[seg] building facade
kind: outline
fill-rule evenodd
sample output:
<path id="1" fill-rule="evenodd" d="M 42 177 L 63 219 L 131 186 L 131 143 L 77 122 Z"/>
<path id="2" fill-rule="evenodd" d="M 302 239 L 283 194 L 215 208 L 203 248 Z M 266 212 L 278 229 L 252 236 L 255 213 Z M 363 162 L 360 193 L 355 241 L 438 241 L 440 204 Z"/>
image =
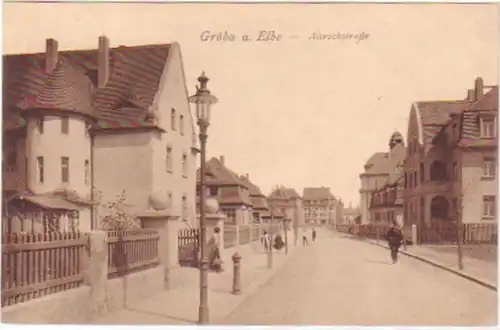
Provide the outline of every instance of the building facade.
<path id="1" fill-rule="evenodd" d="M 303 189 L 303 198 L 302 196 L 304 211 L 304 222 L 307 224 L 326 225 L 324 224 L 334 225 L 336 221 L 337 212 L 336 214 L 337 200 L 330 192 L 330 188 L 324 187 L 308 187 Z"/>
<path id="2" fill-rule="evenodd" d="M 451 224 L 459 218 L 465 223 L 480 223 L 496 221 L 496 205 L 498 182 L 496 175 L 497 159 L 497 144 L 498 86 L 484 86 L 482 79 L 476 78 L 474 89 L 469 90 L 464 100 L 450 101 L 416 102 L 412 105 L 408 128 L 408 145 L 405 166 L 404 216 L 405 222 L 430 227 L 435 224 Z"/>
<path id="3" fill-rule="evenodd" d="M 363 225 L 371 222 L 370 205 L 372 194 L 386 184 L 389 174 L 387 170 L 388 156 L 388 152 L 376 152 L 368 159 L 364 166 L 364 172 L 360 174 L 361 187 L 359 191 L 360 193 L 360 218 Z"/>
<path id="4" fill-rule="evenodd" d="M 273 190 L 268 197 L 268 203 L 270 208 L 275 209 L 279 209 L 285 216 L 286 221 L 291 223 L 292 228 L 296 229 L 304 225 L 304 214 L 303 203 L 302 199 L 298 193 L 292 188 L 287 188 L 281 185 Z"/>
<path id="5" fill-rule="evenodd" d="M 264 216 L 269 215 L 269 206 L 267 201 L 267 197 L 262 193 L 260 188 L 252 182 L 250 180 L 248 172 L 245 176 L 241 175 L 239 178 L 248 188 L 251 202 L 252 204 L 252 222 L 257 223 L 261 223 Z"/>
<path id="6" fill-rule="evenodd" d="M 403 171 L 406 154 L 406 150 L 403 137 L 398 131 L 392 134 L 389 143 L 389 150 L 385 164 L 385 170 L 388 174 L 386 178 L 385 184 L 381 187 L 373 191 L 370 197 L 370 219 L 372 223 L 384 223 L 388 224 L 394 221 L 402 222 L 403 211 L 404 176 Z"/>
<path id="7" fill-rule="evenodd" d="M 250 194 L 249 185 L 244 181 L 234 172 L 226 167 L 224 155 L 217 158 L 212 158 L 207 162 L 205 170 L 205 180 L 206 193 L 208 197 L 216 199 L 218 203 L 219 211 L 226 216 L 225 220 L 227 224 L 235 225 L 240 224 L 247 224 L 254 221 L 253 214 L 253 208 Z M 200 192 L 199 169 L 198 171 L 198 178 L 196 187 L 197 195 L 197 200 L 199 201 Z"/>
<path id="8" fill-rule="evenodd" d="M 4 56 L 3 186 L 4 204 L 11 204 L 21 200 L 42 216 L 37 223 L 46 222 L 45 214 L 59 210 L 78 213 L 78 229 L 85 230 L 99 227 L 107 210 L 99 207 L 116 200 L 118 194 L 126 197 L 127 213 L 131 215 L 157 207 L 165 208 L 188 222 L 195 220 L 195 164 L 197 149 L 194 123 L 189 107 L 180 46 L 176 43 L 169 44 L 111 48 L 107 37 L 99 37 L 98 49 L 59 51 L 57 41 L 48 38 L 45 53 Z"/>
<path id="9" fill-rule="evenodd" d="M 358 207 L 353 207 L 351 202 L 350 204 L 349 202 L 349 206 L 343 210 L 343 219 L 342 224 L 361 224 L 361 216 L 360 208 Z"/>

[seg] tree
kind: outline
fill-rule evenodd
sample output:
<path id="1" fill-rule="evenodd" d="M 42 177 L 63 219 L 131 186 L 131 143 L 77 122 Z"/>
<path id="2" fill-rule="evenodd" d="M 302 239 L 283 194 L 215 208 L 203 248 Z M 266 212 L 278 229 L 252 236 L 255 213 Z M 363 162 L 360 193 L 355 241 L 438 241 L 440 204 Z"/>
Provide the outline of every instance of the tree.
<path id="1" fill-rule="evenodd" d="M 94 215 L 98 221 L 98 227 L 105 230 L 122 230 L 140 228 L 139 223 L 129 210 L 130 206 L 127 202 L 126 191 L 125 189 L 116 195 L 116 199 L 106 202 L 103 201 L 103 196 L 102 192 L 94 188 L 93 191 L 93 198 L 96 203 L 95 213 Z"/>

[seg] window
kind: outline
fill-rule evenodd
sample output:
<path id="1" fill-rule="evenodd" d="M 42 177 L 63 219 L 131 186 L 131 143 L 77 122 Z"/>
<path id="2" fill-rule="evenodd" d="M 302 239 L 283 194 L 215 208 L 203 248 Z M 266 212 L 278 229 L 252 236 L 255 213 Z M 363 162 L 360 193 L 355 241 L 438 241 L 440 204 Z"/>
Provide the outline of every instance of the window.
<path id="1" fill-rule="evenodd" d="M 495 137 L 496 134 L 495 129 L 495 120 L 492 118 L 481 118 L 480 121 L 480 134 L 482 138 L 491 138 Z"/>
<path id="2" fill-rule="evenodd" d="M 44 183 L 44 159 L 42 156 L 38 156 L 37 159 L 38 177 L 38 182 L 40 183 Z"/>
<path id="3" fill-rule="evenodd" d="M 64 134 L 69 134 L 69 118 L 67 117 L 62 117 L 61 120 L 61 133 Z"/>
<path id="4" fill-rule="evenodd" d="M 39 119 L 38 119 L 36 123 L 37 129 L 39 133 L 39 134 L 43 134 L 44 132 L 44 119 L 43 117 Z"/>
<path id="5" fill-rule="evenodd" d="M 172 130 L 176 130 L 176 111 L 175 109 L 171 109 L 171 128 Z"/>
<path id="6" fill-rule="evenodd" d="M 187 219 L 188 214 L 188 210 L 187 197 L 184 195 L 182 198 L 182 218 L 183 220 Z"/>
<path id="7" fill-rule="evenodd" d="M 459 174 L 458 165 L 456 161 L 454 162 L 453 163 L 453 177 L 456 182 L 459 178 Z"/>
<path id="8" fill-rule="evenodd" d="M 483 177 L 488 178 L 494 178 L 496 174 L 496 162 L 492 159 L 485 159 L 483 162 Z"/>
<path id="9" fill-rule="evenodd" d="M 184 135 L 184 116 L 182 115 L 180 115 L 179 122 L 179 126 L 180 134 L 183 135 Z"/>
<path id="10" fill-rule="evenodd" d="M 216 186 L 210 186 L 209 189 L 209 193 L 211 197 L 218 196 L 218 187 Z"/>
<path id="11" fill-rule="evenodd" d="M 172 172 L 173 170 L 172 150 L 172 148 L 171 146 L 167 146 L 166 151 L 166 169 L 168 172 Z"/>
<path id="12" fill-rule="evenodd" d="M 236 223 L 236 210 L 231 208 L 226 208 L 228 209 L 223 209 L 221 210 L 223 214 L 225 214 L 227 218 L 226 221 L 229 223 Z"/>
<path id="13" fill-rule="evenodd" d="M 430 172 L 430 176 L 432 181 L 444 181 L 447 179 L 446 166 L 445 164 L 439 161 L 434 161 L 431 165 Z"/>
<path id="14" fill-rule="evenodd" d="M 16 172 L 17 168 L 17 159 L 18 155 L 17 151 L 17 147 L 16 143 L 8 143 L 4 144 L 4 156 L 3 160 L 4 164 L 4 171 L 9 172 Z"/>
<path id="15" fill-rule="evenodd" d="M 69 181 L 69 158 L 67 157 L 61 157 L 61 181 L 64 183 L 68 183 Z"/>
<path id="16" fill-rule="evenodd" d="M 185 152 L 182 157 L 182 164 L 183 176 L 186 177 L 188 176 L 188 168 L 187 159 L 187 155 Z"/>
<path id="17" fill-rule="evenodd" d="M 483 217 L 495 217 L 495 196 L 483 196 Z"/>
<path id="18" fill-rule="evenodd" d="M 425 181 L 425 166 L 423 162 L 421 162 L 420 165 L 420 181 L 421 183 Z"/>
<path id="19" fill-rule="evenodd" d="M 84 178 L 85 176 L 84 182 L 85 180 L 85 185 L 88 185 L 90 180 L 90 165 L 89 160 L 85 160 L 84 165 Z"/>

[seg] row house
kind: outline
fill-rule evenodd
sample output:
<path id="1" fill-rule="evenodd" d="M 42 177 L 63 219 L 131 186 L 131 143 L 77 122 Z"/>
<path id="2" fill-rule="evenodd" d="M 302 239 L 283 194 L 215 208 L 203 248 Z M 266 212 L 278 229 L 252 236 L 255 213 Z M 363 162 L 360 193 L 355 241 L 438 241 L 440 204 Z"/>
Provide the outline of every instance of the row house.
<path id="1" fill-rule="evenodd" d="M 293 228 L 297 228 L 301 227 L 304 223 L 304 216 L 303 203 L 302 199 L 298 193 L 292 188 L 287 188 L 281 185 L 273 190 L 268 197 L 268 203 L 271 209 L 279 209 L 285 216 L 286 222 L 291 222 Z"/>
<path id="2" fill-rule="evenodd" d="M 247 224 L 254 221 L 253 212 L 253 206 L 250 195 L 249 185 L 240 176 L 225 166 L 225 156 L 220 156 L 219 158 L 213 157 L 206 163 L 205 172 L 205 193 L 208 198 L 212 198 L 217 200 L 219 209 L 218 211 L 224 214 L 226 223 L 234 225 L 239 224 Z M 199 204 L 200 188 L 200 172 L 198 169 L 196 189 L 197 197 L 197 204 Z"/>
<path id="3" fill-rule="evenodd" d="M 195 219 L 195 161 L 198 150 L 193 121 L 190 110 L 180 47 L 177 43 L 112 48 L 107 37 L 100 36 L 97 49 L 59 51 L 57 40 L 47 39 L 45 52 L 29 54 L 4 55 L 3 92 L 3 215 L 9 217 L 9 213 L 23 214 L 22 219 L 32 218 L 30 223 L 6 223 L 3 230 L 46 231 L 48 227 L 61 229 L 60 219 L 70 220 L 66 215 L 71 214 L 71 227 L 85 231 L 99 226 L 101 218 L 106 215 L 100 205 L 116 201 L 118 195 L 122 194 L 126 197 L 127 212 L 131 217 L 138 212 L 158 208 L 165 209 L 189 222 Z"/>
<path id="4" fill-rule="evenodd" d="M 330 188 L 324 187 L 305 187 L 303 193 L 304 220 L 306 224 L 320 224 L 322 225 L 327 224 L 332 225 L 336 223 L 336 217 L 337 199 L 330 193 Z"/>
<path id="5" fill-rule="evenodd" d="M 367 160 L 364 166 L 364 172 L 359 175 L 361 186 L 359 191 L 360 195 L 360 221 L 363 225 L 371 222 L 370 205 L 371 197 L 373 193 L 385 185 L 389 174 L 387 168 L 387 162 L 388 154 L 385 152 L 376 152 Z"/>
<path id="6" fill-rule="evenodd" d="M 403 204 L 404 182 L 404 176 L 403 171 L 406 154 L 406 150 L 403 137 L 399 132 L 394 132 L 391 137 L 389 143 L 389 150 L 384 162 L 387 175 L 383 186 L 373 191 L 370 198 L 370 218 L 372 223 L 378 223 L 383 222 L 387 224 L 397 220 L 403 226 Z"/>
<path id="7" fill-rule="evenodd" d="M 408 128 L 408 146 L 405 164 L 405 185 L 404 202 L 405 222 L 431 226 L 438 223 L 450 223 L 460 218 L 465 223 L 490 222 L 496 220 L 496 206 L 498 182 L 496 175 L 497 162 L 498 86 L 484 86 L 482 78 L 476 78 L 474 88 L 468 91 L 465 100 L 450 101 L 416 102 L 412 105 Z"/>
<path id="8" fill-rule="evenodd" d="M 238 178 L 248 187 L 250 198 L 252 205 L 252 220 L 254 223 L 258 223 L 262 222 L 262 219 L 266 217 L 266 218 L 270 216 L 269 210 L 269 206 L 267 201 L 267 197 L 264 195 L 259 187 L 250 181 L 248 172 L 244 177 L 243 175 Z"/>

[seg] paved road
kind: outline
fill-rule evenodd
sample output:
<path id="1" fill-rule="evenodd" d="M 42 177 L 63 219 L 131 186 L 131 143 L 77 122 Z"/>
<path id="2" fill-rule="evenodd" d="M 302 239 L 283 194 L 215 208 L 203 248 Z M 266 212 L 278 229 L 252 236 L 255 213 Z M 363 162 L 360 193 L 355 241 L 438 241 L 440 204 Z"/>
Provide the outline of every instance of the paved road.
<path id="1" fill-rule="evenodd" d="M 337 236 L 325 231 L 320 233 L 318 242 L 298 251 L 263 288 L 244 302 L 226 319 L 225 324 L 263 325 L 350 325 L 373 326 L 475 326 L 496 324 L 496 292 L 490 290 L 457 276 L 405 256 L 401 256 L 400 262 L 395 265 L 390 264 L 388 250 L 363 242 Z"/>

